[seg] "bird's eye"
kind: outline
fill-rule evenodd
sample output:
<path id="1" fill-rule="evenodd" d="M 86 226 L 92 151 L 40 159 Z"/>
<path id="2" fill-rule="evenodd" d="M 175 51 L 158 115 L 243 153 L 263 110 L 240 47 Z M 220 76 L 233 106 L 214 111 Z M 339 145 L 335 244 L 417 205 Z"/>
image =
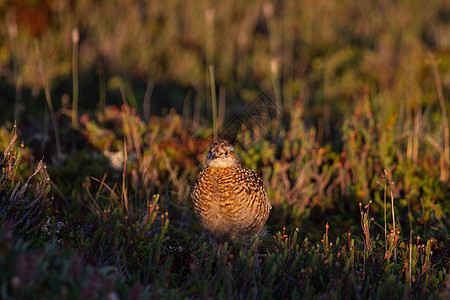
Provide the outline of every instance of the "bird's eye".
<path id="1" fill-rule="evenodd" d="M 228 155 L 228 151 L 227 151 L 223 154 L 225 154 L 226 157 Z"/>

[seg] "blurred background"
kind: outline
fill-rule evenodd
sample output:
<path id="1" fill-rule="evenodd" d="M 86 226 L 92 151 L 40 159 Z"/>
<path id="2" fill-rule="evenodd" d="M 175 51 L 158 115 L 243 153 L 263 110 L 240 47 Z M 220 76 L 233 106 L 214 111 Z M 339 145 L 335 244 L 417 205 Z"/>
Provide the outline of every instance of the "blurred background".
<path id="1" fill-rule="evenodd" d="M 16 120 L 20 124 L 31 114 L 44 113 L 46 106 L 44 86 L 48 86 L 55 111 L 73 102 L 73 61 L 74 43 L 77 48 L 79 108 L 80 112 L 100 109 L 106 105 L 123 103 L 121 89 L 128 97 L 129 104 L 143 114 L 146 109 L 152 114 L 160 114 L 166 108 L 175 108 L 178 113 L 194 114 L 196 98 L 199 117 L 211 118 L 209 65 L 214 66 L 217 95 L 221 89 L 226 100 L 226 114 L 257 97 L 260 90 L 268 92 L 282 104 L 284 112 L 288 112 L 295 99 L 303 100 L 306 111 L 304 119 L 318 128 L 326 142 L 332 141 L 333 134 L 361 97 L 369 96 L 380 108 L 380 118 L 388 118 L 391 113 L 406 115 L 418 108 L 433 111 L 438 102 L 432 69 L 427 62 L 427 52 L 431 51 L 437 58 L 443 89 L 447 92 L 450 87 L 450 4 L 446 0 L 428 1 L 271 1 L 197 1 L 188 4 L 184 1 L 146 1 L 130 0 L 116 1 L 15 0 L 0 2 L 1 23 L 0 50 L 0 101 L 2 122 Z M 146 93 L 152 93 L 148 108 L 143 106 Z"/>

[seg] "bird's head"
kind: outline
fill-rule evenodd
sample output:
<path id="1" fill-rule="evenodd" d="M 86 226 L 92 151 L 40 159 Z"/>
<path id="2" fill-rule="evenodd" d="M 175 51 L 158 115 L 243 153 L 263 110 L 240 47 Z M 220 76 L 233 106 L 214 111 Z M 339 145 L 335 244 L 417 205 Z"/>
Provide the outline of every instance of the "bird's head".
<path id="1" fill-rule="evenodd" d="M 229 167 L 239 164 L 238 160 L 236 158 L 233 146 L 227 140 L 221 139 L 216 139 L 210 146 L 210 150 L 208 153 L 206 161 L 208 167 L 222 168 Z"/>

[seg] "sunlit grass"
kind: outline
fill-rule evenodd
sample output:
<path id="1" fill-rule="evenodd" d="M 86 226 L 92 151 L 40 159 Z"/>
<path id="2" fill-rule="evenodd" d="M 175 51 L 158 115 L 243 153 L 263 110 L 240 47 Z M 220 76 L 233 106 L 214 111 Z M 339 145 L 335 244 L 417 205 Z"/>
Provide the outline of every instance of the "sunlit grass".
<path id="1" fill-rule="evenodd" d="M 364 199 L 365 195 L 382 194 L 377 180 L 388 173 L 368 172 L 365 177 L 342 182 L 354 174 L 353 159 L 364 167 L 371 160 L 377 160 L 376 150 L 371 149 L 371 155 L 354 151 L 353 158 L 338 157 L 328 148 L 315 148 L 314 136 L 294 121 L 281 145 L 273 144 L 274 149 L 283 146 L 284 151 L 272 153 L 264 144 L 269 142 L 261 136 L 251 145 L 243 159 L 244 164 L 256 159 L 256 170 L 262 173 L 274 208 L 268 223 L 268 234 L 260 241 L 255 240 L 252 244 L 231 240 L 222 245 L 209 244 L 200 229 L 190 208 L 189 189 L 199 170 L 210 140 L 205 140 L 199 148 L 202 139 L 186 132 L 181 116 L 174 114 L 162 118 L 152 117 L 147 125 L 126 106 L 120 110 L 112 110 L 80 123 L 85 137 L 98 142 L 90 144 L 91 156 L 109 149 L 110 170 L 101 177 L 86 178 L 75 199 L 71 199 L 71 210 L 65 210 L 63 203 L 53 201 L 49 210 L 46 193 L 34 200 L 34 212 L 43 222 L 34 221 L 33 235 L 27 235 L 11 226 L 16 221 L 11 198 L 1 196 L 3 217 L 1 241 L 9 245 L 3 255 L 5 267 L 14 270 L 3 275 L 7 295 L 25 297 L 38 293 L 41 297 L 59 296 L 78 297 L 82 292 L 99 298 L 112 293 L 125 297 L 136 293 L 144 297 L 160 297 L 168 293 L 176 297 L 289 297 L 311 297 L 319 295 L 333 295 L 341 297 L 372 297 L 393 293 L 395 298 L 410 297 L 419 298 L 426 294 L 445 299 L 445 286 L 448 279 L 448 261 L 446 257 L 445 229 L 440 227 L 448 210 L 439 191 L 439 181 L 435 181 L 435 195 L 428 191 L 420 196 L 427 199 L 434 199 L 431 206 L 423 206 L 410 195 L 406 195 L 414 204 L 408 213 L 417 216 L 410 222 L 403 201 L 393 199 L 392 190 L 399 192 L 407 179 L 400 176 L 386 186 L 391 196 L 387 238 L 383 238 L 382 226 L 374 227 L 373 222 L 383 224 L 383 201 L 371 202 L 361 210 L 360 228 L 327 216 L 315 209 L 322 207 L 337 215 L 339 206 L 351 207 L 346 213 L 338 212 L 345 218 L 358 216 L 356 199 Z M 57 270 L 45 272 L 40 268 L 31 268 L 30 275 L 24 275 L 22 256 L 32 265 L 55 259 Z M 299 178 L 298 184 L 282 186 L 286 175 Z M 66 191 L 73 183 L 55 178 L 56 184 Z M 26 206 L 14 208 L 23 218 L 30 218 Z M 365 125 L 356 123 L 351 135 L 355 138 Z M 420 218 L 432 211 L 425 231 Z M 112 133 L 104 126 L 113 120 L 117 123 Z M 40 283 L 27 282 L 36 276 L 49 279 Z M 107 136 L 107 141 L 116 141 L 114 148 L 98 139 Z M 112 149 L 117 153 L 126 152 L 113 162 Z M 373 181 L 373 185 L 359 185 L 360 180 Z M 16 162 L 8 172 L 14 175 L 18 167 Z M 333 201 L 338 194 L 343 203 L 338 205 Z M 312 223 L 317 213 L 324 221 Z M 412 243 L 411 234 L 423 236 Z M 251 150 L 262 146 L 259 156 Z M 96 290 L 90 290 L 94 280 L 98 281 Z M 409 223 L 414 227 L 407 230 L 401 225 Z M 60 273 L 74 268 L 79 268 L 73 273 Z M 71 284 L 71 279 L 81 283 L 81 287 Z M 415 180 L 426 180 L 416 173 Z M 80 260 L 84 262 L 82 267 L 75 266 Z M 2 182 L 12 176 L 6 174 Z"/>
<path id="2" fill-rule="evenodd" d="M 373 1 L 234 1 L 185 3 L 181 1 L 128 1 L 123 2 L 59 1 L 49 6 L 47 1 L 1 4 L 0 45 L 0 104 L 2 120 L 0 131 L 0 299 L 56 298 L 60 299 L 237 298 L 345 298 L 449 298 L 449 143 L 448 102 L 450 58 L 448 54 L 448 1 L 399 1 L 384 3 Z M 191 209 L 190 188 L 204 165 L 209 143 L 221 133 L 235 138 L 236 152 L 244 166 L 257 172 L 263 180 L 273 207 L 264 237 L 250 241 L 231 240 L 217 245 L 203 233 Z M 26 142 L 18 147 L 17 136 Z M 37 21 L 29 24 L 29 14 Z M 19 123 L 17 132 L 12 117 Z"/>

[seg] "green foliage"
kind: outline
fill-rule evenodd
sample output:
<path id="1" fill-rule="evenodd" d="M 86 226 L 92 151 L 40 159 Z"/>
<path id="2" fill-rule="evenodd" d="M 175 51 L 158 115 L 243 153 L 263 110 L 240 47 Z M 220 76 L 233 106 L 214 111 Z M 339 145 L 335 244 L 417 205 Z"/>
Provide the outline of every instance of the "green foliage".
<path id="1" fill-rule="evenodd" d="M 21 161 L 23 146 L 23 142 L 20 150 L 13 149 L 17 136 L 15 126 L 10 141 L 5 149 L 0 154 L 0 220 L 12 222 L 13 230 L 22 234 L 29 234 L 40 228 L 45 212 L 50 210 L 52 205 L 52 199 L 47 199 L 47 195 L 50 191 L 49 178 L 42 160 L 38 164 L 33 174 L 22 184 L 16 180 L 16 173 Z M 33 178 L 39 175 L 34 190 L 31 186 Z"/>
<path id="2" fill-rule="evenodd" d="M 90 178 L 85 181 L 74 211 L 63 218 L 50 209 L 44 210 L 47 221 L 36 227 L 32 235 L 14 228 L 16 219 L 9 217 L 14 210 L 11 205 L 4 208 L 5 214 L 0 225 L 0 268 L 5 271 L 0 276 L 2 298 L 61 298 L 68 299 L 89 298 L 144 298 L 153 297 L 190 298 L 210 297 L 225 298 L 297 298 L 326 297 L 361 298 L 380 297 L 389 293 L 395 300 L 405 297 L 420 298 L 424 296 L 444 299 L 448 296 L 445 289 L 449 278 L 447 257 L 435 257 L 435 253 L 445 253 L 447 245 L 429 237 L 423 245 L 418 237 L 415 243 L 410 243 L 398 234 L 388 239 L 388 253 L 382 240 L 370 241 L 371 222 L 368 205 L 361 212 L 362 237 L 352 238 L 349 230 L 342 240 L 338 237 L 334 240 L 330 233 L 331 226 L 327 224 L 320 243 L 299 237 L 309 235 L 298 228 L 290 231 L 285 228 L 260 240 L 255 237 L 250 243 L 234 239 L 219 245 L 208 243 L 186 227 L 190 223 L 168 220 L 173 211 L 174 219 L 182 217 L 178 208 L 167 211 L 171 204 L 158 194 L 150 198 L 132 197 L 134 188 L 129 188 L 127 172 L 127 159 L 121 174 L 127 180 L 117 180 L 123 184 L 108 185 L 107 173 L 102 179 Z M 12 167 L 3 176 L 1 182 L 6 195 L 11 195 L 13 178 L 19 163 L 17 154 L 8 155 L 15 139 L 13 134 L 13 139 L 6 149 L 3 164 Z M 394 261 L 392 252 L 395 246 L 397 255 Z M 284 203 L 287 208 L 295 205 Z"/>
<path id="3" fill-rule="evenodd" d="M 390 298 L 398 299 L 449 298 L 449 194 L 448 102 L 450 59 L 448 49 L 449 1 L 327 1 L 235 1 L 204 2 L 119 0 L 113 1 L 9 1 L 0 3 L 0 115 L 7 121 L 14 114 L 28 147 L 16 147 L 16 127 L 10 123 L 0 124 L 0 236 L 0 299 L 30 299 L 267 298 Z M 205 157 L 214 131 L 208 121 L 214 97 L 218 96 L 217 129 L 236 126 L 235 149 L 244 166 L 257 172 L 263 180 L 273 207 L 265 236 L 248 241 L 231 240 L 219 245 L 205 238 L 191 208 L 190 188 L 205 164 Z M 268 113 L 256 103 L 257 112 L 243 111 L 251 101 L 260 100 L 261 91 L 274 90 Z M 208 67 L 213 66 L 215 79 L 210 82 Z M 237 116 L 241 124 L 225 124 Z M 35 159 L 44 156 L 49 168 Z M 215 95 L 211 85 L 217 84 L 219 94 Z"/>

